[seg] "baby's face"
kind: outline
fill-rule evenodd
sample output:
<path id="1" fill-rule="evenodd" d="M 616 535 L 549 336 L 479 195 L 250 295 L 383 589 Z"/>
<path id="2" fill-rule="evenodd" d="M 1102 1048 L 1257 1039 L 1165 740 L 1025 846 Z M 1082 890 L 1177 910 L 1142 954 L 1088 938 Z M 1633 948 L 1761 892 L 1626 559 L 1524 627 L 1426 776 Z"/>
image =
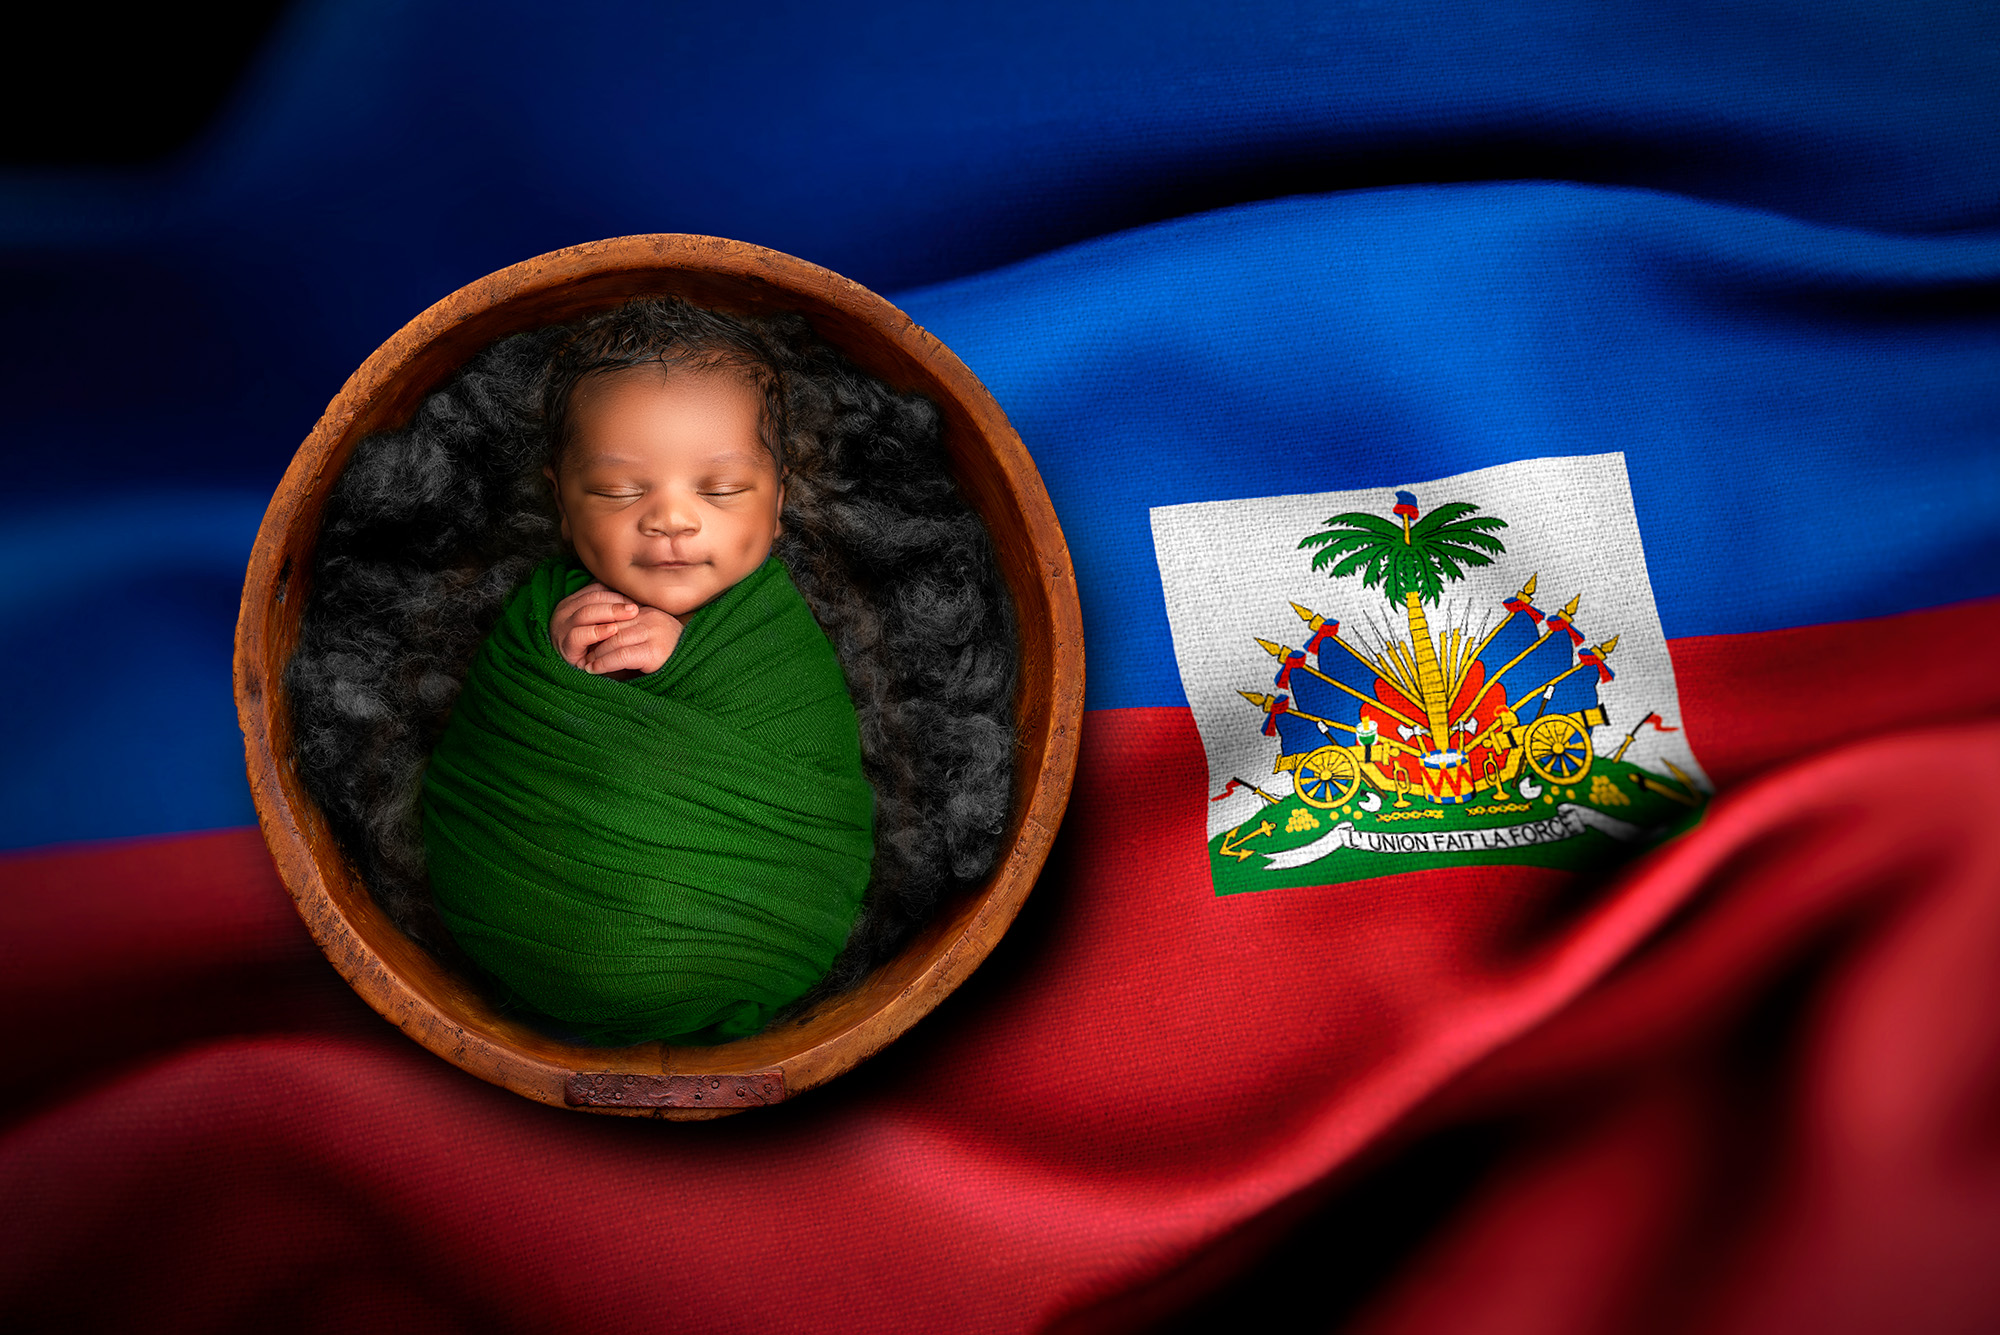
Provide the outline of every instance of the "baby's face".
<path id="1" fill-rule="evenodd" d="M 763 394 L 743 378 L 725 373 L 672 371 L 665 376 L 647 367 L 590 379 L 579 386 L 569 409 L 575 432 L 555 485 L 564 536 L 593 577 L 634 601 L 680 617 L 709 602 L 761 566 L 778 532 L 784 484 L 759 432 Z"/>

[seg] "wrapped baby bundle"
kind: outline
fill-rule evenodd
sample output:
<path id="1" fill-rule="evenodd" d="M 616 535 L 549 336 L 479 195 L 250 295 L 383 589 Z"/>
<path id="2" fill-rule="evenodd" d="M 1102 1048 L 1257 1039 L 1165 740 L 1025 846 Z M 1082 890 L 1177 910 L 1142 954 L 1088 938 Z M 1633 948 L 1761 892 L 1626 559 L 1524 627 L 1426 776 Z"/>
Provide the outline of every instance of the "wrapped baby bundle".
<path id="1" fill-rule="evenodd" d="M 445 923 L 464 951 L 526 1004 L 577 1036 L 600 1043 L 720 1041 L 753 1033 L 822 978 L 847 939 L 869 880 L 874 796 L 863 774 L 856 717 L 835 652 L 775 557 L 689 618 L 672 656 L 657 673 L 622 683 L 590 675 L 566 663 L 547 631 L 556 603 L 591 580 L 569 560 L 547 562 L 511 600 L 479 652 L 423 780 L 423 827 L 432 891 Z"/>

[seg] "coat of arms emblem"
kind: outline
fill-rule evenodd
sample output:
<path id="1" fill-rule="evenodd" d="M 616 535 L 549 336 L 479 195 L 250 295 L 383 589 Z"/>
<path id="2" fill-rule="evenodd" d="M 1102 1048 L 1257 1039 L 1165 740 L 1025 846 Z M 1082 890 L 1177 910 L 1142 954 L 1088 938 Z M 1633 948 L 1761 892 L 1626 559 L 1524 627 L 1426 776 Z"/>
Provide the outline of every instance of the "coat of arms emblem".
<path id="1" fill-rule="evenodd" d="M 1505 862 L 1578 867 L 1692 816 L 1708 788 L 1681 729 L 1672 668 L 1652 596 L 1621 454 L 1532 461 L 1391 489 L 1161 507 L 1151 513 L 1179 666 L 1210 764 L 1209 856 L 1217 893 L 1343 881 L 1429 866 Z"/>

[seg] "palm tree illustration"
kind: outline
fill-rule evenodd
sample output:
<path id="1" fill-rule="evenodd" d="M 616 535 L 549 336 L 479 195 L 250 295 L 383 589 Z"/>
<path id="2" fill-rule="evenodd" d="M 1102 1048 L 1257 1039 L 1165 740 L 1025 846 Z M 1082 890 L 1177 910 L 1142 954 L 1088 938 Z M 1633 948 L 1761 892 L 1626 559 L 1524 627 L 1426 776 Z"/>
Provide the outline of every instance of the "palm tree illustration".
<path id="1" fill-rule="evenodd" d="M 1461 581 L 1468 568 L 1487 566 L 1506 549 L 1491 532 L 1508 526 L 1498 517 L 1475 515 L 1479 507 L 1463 501 L 1444 504 L 1421 518 L 1414 494 L 1399 490 L 1392 512 L 1402 523 L 1361 512 L 1338 514 L 1325 521 L 1327 528 L 1300 541 L 1300 548 L 1318 548 L 1310 565 L 1336 579 L 1362 573 L 1365 587 L 1380 587 L 1391 603 L 1401 603 L 1406 613 L 1418 684 L 1434 752 L 1449 748 L 1447 683 L 1422 605 L 1439 603 L 1445 581 Z"/>

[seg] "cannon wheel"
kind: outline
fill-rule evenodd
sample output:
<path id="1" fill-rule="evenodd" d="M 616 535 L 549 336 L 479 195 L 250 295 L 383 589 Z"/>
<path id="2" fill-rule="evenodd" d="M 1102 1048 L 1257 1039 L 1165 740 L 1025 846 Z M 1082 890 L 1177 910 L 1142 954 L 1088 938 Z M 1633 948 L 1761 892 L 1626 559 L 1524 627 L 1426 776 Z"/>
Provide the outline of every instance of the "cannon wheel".
<path id="1" fill-rule="evenodd" d="M 1569 715 L 1542 718 L 1528 728 L 1525 739 L 1526 762 L 1536 774 L 1549 783 L 1567 785 L 1580 781 L 1590 770 L 1594 753 L 1589 733 Z"/>
<path id="2" fill-rule="evenodd" d="M 1333 808 L 1350 799 L 1359 787 L 1362 776 L 1359 763 L 1347 749 L 1336 746 L 1327 746 L 1315 750 L 1298 763 L 1295 778 L 1295 788 L 1302 800 L 1309 805 L 1323 809 Z"/>

